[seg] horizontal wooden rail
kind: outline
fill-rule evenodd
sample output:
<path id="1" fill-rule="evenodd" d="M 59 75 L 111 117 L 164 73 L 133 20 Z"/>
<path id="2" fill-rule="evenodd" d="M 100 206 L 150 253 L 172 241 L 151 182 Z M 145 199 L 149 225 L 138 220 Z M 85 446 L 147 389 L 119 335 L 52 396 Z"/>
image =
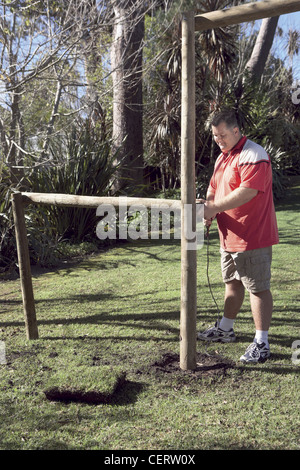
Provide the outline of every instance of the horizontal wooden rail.
<path id="1" fill-rule="evenodd" d="M 270 17 L 278 16 L 284 14 L 300 11 L 300 0 L 264 0 L 257 2 L 253 2 L 237 6 L 222 10 L 198 14 L 195 15 L 195 31 L 200 31 L 237 24 Z"/>
<path id="2" fill-rule="evenodd" d="M 17 250 L 24 311 L 26 331 L 27 339 L 38 339 L 39 336 L 36 315 L 29 252 L 24 207 L 29 204 L 52 205 L 65 207 L 96 208 L 103 204 L 118 207 L 132 207 L 134 206 L 138 208 L 142 206 L 148 208 L 158 208 L 181 209 L 181 200 L 146 198 L 124 197 L 105 197 L 87 196 L 63 194 L 21 192 L 12 193 L 12 203 L 15 227 Z"/>
<path id="3" fill-rule="evenodd" d="M 24 205 L 33 204 L 50 205 L 89 208 L 96 208 L 102 204 L 108 204 L 117 207 L 122 206 L 126 202 L 127 206 L 133 206 L 141 205 L 147 208 L 156 207 L 168 207 L 176 209 L 181 209 L 181 201 L 179 200 L 154 198 L 120 197 L 107 197 L 87 196 L 63 194 L 41 193 L 22 192 L 22 200 Z"/>

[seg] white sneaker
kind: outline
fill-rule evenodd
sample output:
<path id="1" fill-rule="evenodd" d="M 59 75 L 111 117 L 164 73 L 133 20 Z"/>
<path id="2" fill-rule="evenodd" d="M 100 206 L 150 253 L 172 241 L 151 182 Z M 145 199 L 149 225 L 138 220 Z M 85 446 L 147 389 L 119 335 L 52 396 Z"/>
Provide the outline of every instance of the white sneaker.
<path id="1" fill-rule="evenodd" d="M 225 343 L 233 342 L 237 339 L 236 338 L 234 331 L 232 328 L 228 331 L 225 331 L 220 328 L 218 322 L 216 322 L 214 327 L 209 327 L 209 328 L 203 332 L 199 332 L 197 336 L 199 340 L 216 342 L 220 342 Z"/>
<path id="2" fill-rule="evenodd" d="M 246 350 L 244 355 L 240 357 L 240 361 L 244 363 L 261 363 L 266 361 L 270 356 L 270 348 L 265 345 L 267 344 L 263 343 L 259 343 L 253 342 L 254 343 L 250 344 Z"/>

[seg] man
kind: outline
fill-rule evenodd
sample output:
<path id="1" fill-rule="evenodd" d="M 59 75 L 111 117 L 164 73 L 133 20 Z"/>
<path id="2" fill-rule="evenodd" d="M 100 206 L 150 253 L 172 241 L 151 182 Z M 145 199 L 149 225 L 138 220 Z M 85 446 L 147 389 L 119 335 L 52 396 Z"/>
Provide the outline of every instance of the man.
<path id="1" fill-rule="evenodd" d="M 268 333 L 271 321 L 273 304 L 270 288 L 272 245 L 279 243 L 278 232 L 272 192 L 272 170 L 269 156 L 263 148 L 242 135 L 235 114 L 228 110 L 215 115 L 212 121 L 212 131 L 214 140 L 222 151 L 216 161 L 214 171 L 208 188 L 206 200 L 196 200 L 204 204 L 205 223 L 208 227 L 216 216 L 219 230 L 222 274 L 225 285 L 224 313 L 222 319 L 212 327 L 197 335 L 200 340 L 210 341 L 233 342 L 236 338 L 233 327 L 235 319 L 243 303 L 245 289 L 249 291 L 251 308 L 256 330 L 254 339 L 240 360 L 246 363 L 264 362 L 270 355 Z"/>

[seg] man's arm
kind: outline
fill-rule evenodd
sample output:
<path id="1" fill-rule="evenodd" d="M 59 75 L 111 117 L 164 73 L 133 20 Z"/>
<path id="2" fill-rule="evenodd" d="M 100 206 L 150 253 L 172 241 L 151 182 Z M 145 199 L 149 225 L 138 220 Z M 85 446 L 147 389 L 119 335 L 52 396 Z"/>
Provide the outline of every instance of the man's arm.
<path id="1" fill-rule="evenodd" d="M 212 194 L 208 193 L 206 202 L 204 204 L 204 215 L 205 219 L 211 219 L 215 217 L 217 213 L 236 208 L 241 206 L 248 202 L 256 196 L 258 192 L 256 189 L 250 188 L 239 187 L 219 201 L 215 202 Z"/>
<path id="2" fill-rule="evenodd" d="M 214 200 L 214 192 L 208 190 L 207 193 L 206 197 L 206 201 L 213 202 Z"/>

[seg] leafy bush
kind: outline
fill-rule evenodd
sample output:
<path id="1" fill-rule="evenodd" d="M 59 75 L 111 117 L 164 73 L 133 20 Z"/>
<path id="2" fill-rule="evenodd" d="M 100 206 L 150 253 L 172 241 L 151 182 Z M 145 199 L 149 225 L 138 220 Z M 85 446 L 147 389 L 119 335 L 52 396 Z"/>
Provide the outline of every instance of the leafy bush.
<path id="1" fill-rule="evenodd" d="M 115 169 L 110 152 L 110 141 L 98 141 L 96 136 L 89 132 L 89 128 L 85 128 L 77 138 L 75 131 L 66 144 L 65 150 L 63 144 L 52 150 L 52 161 L 50 165 L 43 167 L 36 173 L 32 175 L 30 180 L 33 192 L 50 193 L 57 193 L 77 195 L 102 196 L 107 195 L 112 183 L 113 176 Z M 60 239 L 66 238 L 74 242 L 80 242 L 87 238 L 93 237 L 95 230 L 96 211 L 94 209 L 68 208 L 48 206 L 38 208 L 35 215 L 40 215 L 41 225 L 47 228 L 53 237 Z"/>
<path id="2" fill-rule="evenodd" d="M 100 138 L 86 126 L 79 134 L 74 131 L 71 136 L 59 141 L 52 145 L 50 163 L 35 168 L 27 177 L 27 182 L 32 192 L 51 193 L 59 193 L 76 195 L 107 196 L 112 184 L 115 170 L 114 157 L 111 153 L 111 142 Z M 84 241 L 91 241 L 98 243 L 95 233 L 97 219 L 95 209 L 65 208 L 53 206 L 37 206 L 31 205 L 26 208 L 25 213 L 31 261 L 32 263 L 47 266 L 55 264 L 60 256 L 61 245 L 60 241 L 65 240 L 75 243 L 80 243 Z M 0 268 L 7 268 L 16 264 L 16 252 L 13 221 L 10 200 L 12 189 L 8 173 L 3 171 L 0 187 L 0 241 L 1 255 Z M 28 159 L 28 167 L 34 163 Z"/>

